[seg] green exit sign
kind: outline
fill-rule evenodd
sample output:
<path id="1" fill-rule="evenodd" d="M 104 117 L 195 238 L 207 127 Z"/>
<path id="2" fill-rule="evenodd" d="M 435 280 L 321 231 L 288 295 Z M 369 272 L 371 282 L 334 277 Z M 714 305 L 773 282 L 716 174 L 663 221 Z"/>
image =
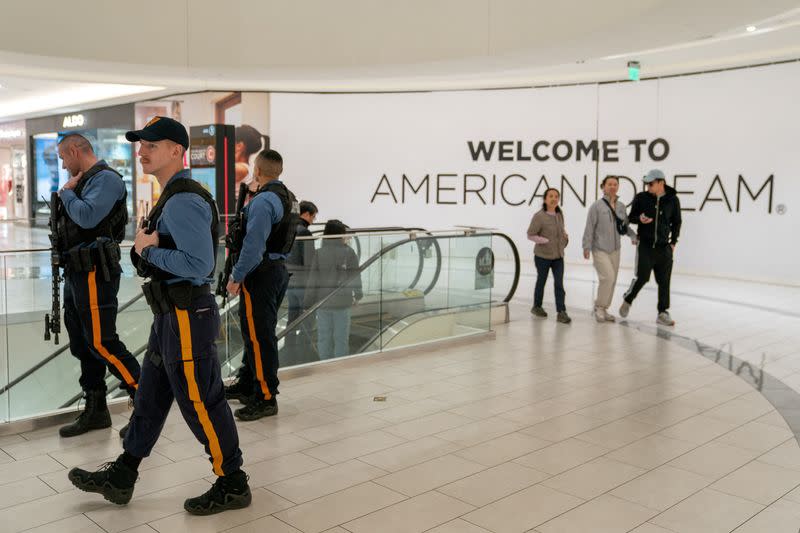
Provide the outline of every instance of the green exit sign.
<path id="1" fill-rule="evenodd" d="M 637 61 L 629 61 L 628 64 L 628 76 L 629 80 L 634 81 L 639 81 L 640 77 L 640 63 Z"/>

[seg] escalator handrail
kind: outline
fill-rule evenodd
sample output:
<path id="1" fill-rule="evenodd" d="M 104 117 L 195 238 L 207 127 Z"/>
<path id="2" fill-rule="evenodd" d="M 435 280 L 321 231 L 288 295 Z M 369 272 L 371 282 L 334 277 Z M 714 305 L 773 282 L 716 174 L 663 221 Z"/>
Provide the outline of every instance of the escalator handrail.
<path id="1" fill-rule="evenodd" d="M 327 295 L 297 317 L 292 323 L 288 324 L 277 336 L 278 340 L 282 339 L 290 331 L 294 331 L 300 323 L 315 312 L 339 290 L 350 283 L 356 276 L 360 276 L 366 269 L 388 252 L 403 245 L 418 241 L 418 238 L 409 238 L 388 245 L 383 248 L 364 263 L 349 277 Z M 513 297 L 517 289 L 520 277 L 520 259 L 517 247 L 511 238 L 504 234 L 496 232 L 482 233 L 466 232 L 462 234 L 423 237 L 423 238 L 437 240 L 443 238 L 450 239 L 489 235 L 493 237 L 500 237 L 507 241 L 511 247 L 515 262 L 515 273 L 511 288 L 503 301 L 505 303 L 509 302 Z"/>
<path id="2" fill-rule="evenodd" d="M 3 394 L 19 383 L 50 362 L 69 348 L 69 342 L 63 346 L 44 358 L 40 361 L 4 386 L 0 388 L 0 394 Z M 118 313 L 122 312 L 145 296 L 141 292 L 120 307 L 119 306 Z"/>

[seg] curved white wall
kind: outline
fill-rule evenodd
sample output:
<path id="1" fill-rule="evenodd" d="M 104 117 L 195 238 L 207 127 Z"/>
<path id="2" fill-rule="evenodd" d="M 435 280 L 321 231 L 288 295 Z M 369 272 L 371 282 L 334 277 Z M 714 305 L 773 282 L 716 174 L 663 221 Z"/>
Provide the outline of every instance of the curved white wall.
<path id="1" fill-rule="evenodd" d="M 524 232 L 547 184 L 564 189 L 564 208 L 571 240 L 567 259 L 582 262 L 580 243 L 587 205 L 596 198 L 598 181 L 606 174 L 624 174 L 633 180 L 622 185 L 621 196 L 629 202 L 642 175 L 650 168 L 660 167 L 678 187 L 685 210 L 682 237 L 676 256 L 677 271 L 800 285 L 800 254 L 795 245 L 800 227 L 800 205 L 793 200 L 800 194 L 800 166 L 796 154 L 796 135 L 800 114 L 795 91 L 800 79 L 800 62 L 787 64 L 634 83 L 563 87 L 559 88 L 403 94 L 355 94 L 351 95 L 271 94 L 270 129 L 273 146 L 285 155 L 285 181 L 303 198 L 317 202 L 323 218 L 340 218 L 352 226 L 409 225 L 439 229 L 461 224 L 500 228 L 512 236 L 528 260 L 531 252 Z M 609 147 L 608 157 L 596 162 L 572 155 L 564 161 L 533 159 L 532 146 L 538 140 L 588 143 L 595 139 Z M 498 143 L 491 161 L 473 160 L 469 142 L 507 142 L 509 161 L 498 158 Z M 632 140 L 665 140 L 669 145 L 669 156 L 656 162 L 644 148 L 638 161 Z M 626 241 L 623 261 L 632 264 L 634 248 Z M 654 156 L 659 159 L 664 145 L 658 142 Z M 521 155 L 531 161 L 517 158 L 517 141 L 521 142 Z M 464 190 L 482 188 L 480 195 Z"/>

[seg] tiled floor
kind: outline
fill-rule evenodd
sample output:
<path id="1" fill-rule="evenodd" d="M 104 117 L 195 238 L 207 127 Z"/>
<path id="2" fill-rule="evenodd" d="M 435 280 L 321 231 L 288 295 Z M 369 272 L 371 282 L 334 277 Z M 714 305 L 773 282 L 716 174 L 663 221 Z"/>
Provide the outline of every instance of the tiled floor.
<path id="1" fill-rule="evenodd" d="M 240 424 L 242 446 L 254 498 L 251 508 L 204 518 L 187 516 L 182 509 L 183 500 L 208 488 L 211 466 L 175 411 L 152 457 L 144 461 L 132 503 L 125 507 L 113 506 L 95 495 L 74 491 L 65 476 L 70 466 L 92 466 L 116 456 L 120 449 L 115 431 L 99 431 L 74 439 L 58 439 L 54 429 L 0 438 L 0 531 L 169 533 L 185 531 L 375 533 L 391 532 L 476 533 L 636 532 L 640 533 L 797 532 L 800 527 L 800 448 L 782 418 L 758 392 L 723 368 L 669 340 L 618 325 L 596 325 L 585 312 L 574 311 L 572 326 L 529 318 L 525 304 L 512 307 L 513 322 L 496 328 L 496 339 L 400 357 L 377 357 L 325 365 L 311 374 L 282 381 L 281 412 L 276 418 Z M 799 334 L 787 326 L 794 318 L 776 314 L 772 323 L 755 313 L 750 321 L 738 317 L 733 304 L 709 303 L 725 308 L 715 317 L 676 297 L 675 314 L 687 330 L 721 339 L 738 327 L 743 344 L 753 353 Z M 592 284 L 575 281 L 569 295 L 577 308 L 583 295 Z M 644 293 L 632 319 L 645 319 L 652 294 Z M 757 332 L 784 327 L 774 340 Z M 372 401 L 375 395 L 387 396 L 385 403 Z M 116 428 L 125 418 L 115 417 Z"/>

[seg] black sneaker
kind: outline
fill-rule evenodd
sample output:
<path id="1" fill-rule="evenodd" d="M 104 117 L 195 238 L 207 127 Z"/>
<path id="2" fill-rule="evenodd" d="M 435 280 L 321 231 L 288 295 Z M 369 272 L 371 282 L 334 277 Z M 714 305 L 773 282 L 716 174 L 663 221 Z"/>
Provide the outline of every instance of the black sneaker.
<path id="1" fill-rule="evenodd" d="M 566 311 L 559 311 L 557 315 L 557 322 L 565 324 L 569 324 L 572 320 L 569 316 Z"/>
<path id="2" fill-rule="evenodd" d="M 225 387 L 225 395 L 228 400 L 237 400 L 242 403 L 247 403 L 253 394 L 252 386 L 247 386 L 242 383 L 242 381 L 237 379 L 230 385 Z"/>
<path id="3" fill-rule="evenodd" d="M 104 463 L 97 471 L 91 472 L 78 468 L 74 468 L 68 473 L 68 477 L 74 486 L 83 491 L 101 494 L 106 500 L 119 505 L 127 504 L 131 500 L 138 473 L 119 461 Z"/>
<path id="4" fill-rule="evenodd" d="M 534 316 L 542 318 L 546 318 L 548 315 L 545 310 L 541 307 L 532 307 L 531 312 Z"/>
<path id="5" fill-rule="evenodd" d="M 241 470 L 225 476 L 219 477 L 208 491 L 197 497 L 187 499 L 184 504 L 184 509 L 189 513 L 195 515 L 210 515 L 229 510 L 247 508 L 251 503 L 252 496 L 248 484 L 248 476 Z"/>
<path id="6" fill-rule="evenodd" d="M 267 400 L 260 398 L 253 398 L 242 408 L 236 410 L 234 414 L 239 420 L 246 421 L 250 421 L 257 420 L 264 417 L 273 416 L 278 413 L 278 405 L 276 399 Z"/>

